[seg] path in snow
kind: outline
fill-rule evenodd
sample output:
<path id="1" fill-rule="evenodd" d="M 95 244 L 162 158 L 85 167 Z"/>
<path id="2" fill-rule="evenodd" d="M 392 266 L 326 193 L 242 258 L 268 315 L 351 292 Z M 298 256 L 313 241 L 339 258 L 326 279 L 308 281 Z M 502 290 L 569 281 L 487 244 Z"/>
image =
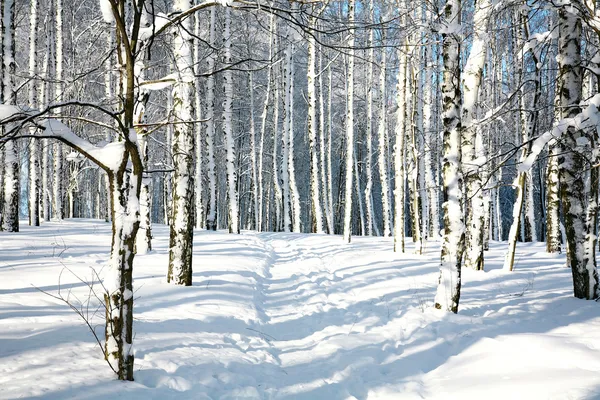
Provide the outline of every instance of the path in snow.
<path id="1" fill-rule="evenodd" d="M 36 289 L 55 293 L 59 289 L 85 304 L 88 288 L 74 276 L 88 278 L 92 268 L 101 272 L 107 260 L 110 240 L 109 225 L 94 220 L 70 220 L 34 228 L 24 226 L 19 234 L 0 233 L 0 398 L 87 399 L 305 399 L 309 400 L 456 398 L 600 399 L 600 314 L 597 303 L 572 299 L 570 271 L 564 267 L 564 257 L 544 254 L 544 244 L 519 244 L 515 271 L 509 274 L 500 271 L 506 243 L 494 243 L 486 256 L 486 273 L 463 270 L 463 288 L 459 316 L 431 310 L 438 270 L 439 244 L 431 242 L 426 256 L 412 255 L 412 243 L 408 240 L 408 254 L 393 254 L 391 238 L 353 238 L 352 244 L 343 244 L 340 236 L 245 232 L 241 235 L 195 231 L 193 287 L 177 287 L 164 283 L 168 258 L 168 227 L 154 226 L 154 253 L 137 256 L 134 273 L 136 382 L 125 384 L 115 381 L 88 330 L 67 307 Z M 91 315 L 101 334 L 103 314 Z"/>

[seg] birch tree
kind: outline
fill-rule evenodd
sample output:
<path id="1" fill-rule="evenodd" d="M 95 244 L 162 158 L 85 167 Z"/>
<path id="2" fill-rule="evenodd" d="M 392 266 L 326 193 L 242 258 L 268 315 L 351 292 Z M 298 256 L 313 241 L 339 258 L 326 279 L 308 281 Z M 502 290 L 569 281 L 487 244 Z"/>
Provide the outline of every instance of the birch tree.
<path id="1" fill-rule="evenodd" d="M 567 242 L 567 259 L 572 272 L 575 298 L 594 299 L 598 297 L 598 276 L 595 251 L 596 239 L 597 192 L 598 188 L 597 156 L 592 153 L 598 142 L 596 129 L 582 129 L 570 124 L 561 138 L 559 166 L 561 181 L 561 197 L 563 204 Z M 572 118 L 581 113 L 582 86 L 581 33 L 582 28 L 581 19 L 573 8 L 562 7 L 558 9 L 559 32 L 558 50 L 559 80 L 559 104 L 563 118 Z"/>
<path id="2" fill-rule="evenodd" d="M 380 103 L 378 123 L 378 163 L 381 188 L 382 207 L 383 219 L 383 233 L 384 237 L 390 236 L 392 228 L 390 205 L 389 190 L 388 173 L 386 157 L 387 151 L 386 117 L 387 113 L 387 102 L 386 89 L 387 85 L 386 76 L 386 65 L 387 57 L 385 48 L 381 48 L 381 54 L 379 80 Z M 385 30 L 382 33 L 382 43 L 385 43 Z"/>
<path id="3" fill-rule="evenodd" d="M 38 140 L 31 139 L 29 143 L 29 196 L 28 200 L 29 212 L 29 225 L 36 226 L 40 226 L 40 164 L 39 157 L 40 149 Z M 37 105 L 37 89 L 36 85 L 37 63 L 37 36 L 39 16 L 38 15 L 38 0 L 31 0 L 30 7 L 30 15 L 29 24 L 30 28 L 29 47 L 29 74 L 31 81 L 29 88 L 29 102 L 30 106 L 35 108 Z"/>
<path id="4" fill-rule="evenodd" d="M 233 112 L 233 78 L 231 69 L 226 69 L 223 73 L 223 131 L 225 135 L 227 175 L 227 181 L 228 227 L 230 233 L 240 233 L 239 220 L 239 208 L 237 186 L 237 176 L 235 163 L 236 159 L 235 152 L 235 140 L 233 136 L 232 116 Z M 226 6 L 225 8 L 223 38 L 223 46 L 224 50 L 223 57 L 223 64 L 227 66 L 231 65 L 231 19 L 230 8 Z"/>
<path id="5" fill-rule="evenodd" d="M 19 232 L 19 193 L 20 189 L 19 178 L 19 162 L 16 144 L 14 141 L 7 141 L 4 145 L 4 154 L 3 185 L 2 189 L 3 193 L 3 208 L 1 226 L 1 230 L 12 232 Z M 3 103 L 16 104 L 17 96 L 15 88 L 14 79 L 16 69 L 15 56 L 15 4 L 14 0 L 4 0 L 2 6 L 2 80 L 1 100 Z"/>
<path id="6" fill-rule="evenodd" d="M 310 183 L 312 222 L 311 231 L 315 233 L 323 233 L 323 215 L 321 205 L 321 197 L 319 185 L 319 172 L 320 168 L 318 159 L 317 140 L 317 111 L 316 82 L 316 66 L 317 56 L 316 41 L 313 30 L 308 36 L 308 57 L 307 80 L 308 118 L 308 127 L 310 155 Z M 309 19 L 309 28 L 314 29 L 316 22 L 316 17 L 312 16 Z"/>
<path id="7" fill-rule="evenodd" d="M 353 180 L 354 152 L 354 57 L 354 44 L 355 42 L 353 29 L 355 20 L 355 0 L 349 0 L 348 5 L 348 22 L 350 29 L 348 33 L 348 39 L 347 44 L 349 49 L 348 54 L 347 80 L 348 84 L 347 89 L 346 131 L 346 138 L 345 183 L 344 208 L 344 220 L 343 241 L 350 244 L 352 231 L 352 196 Z"/>
<path id="8" fill-rule="evenodd" d="M 194 70 L 192 54 L 191 18 L 185 18 L 173 31 L 173 40 L 174 60 L 176 71 L 176 80 L 173 90 L 173 111 L 175 122 L 173 140 L 173 158 L 174 166 L 173 189 L 173 215 L 170 227 L 169 264 L 167 281 L 175 284 L 188 286 L 192 285 L 192 260 L 194 204 L 193 200 L 194 188 L 194 160 L 195 136 L 193 120 L 194 112 Z M 177 0 L 174 4 L 174 11 L 182 12 L 190 8 L 191 4 L 190 0 Z"/>
<path id="9" fill-rule="evenodd" d="M 435 308 L 457 313 L 460 299 L 462 258 L 465 246 L 465 226 L 464 228 L 461 158 L 461 125 L 460 112 L 461 108 L 460 91 L 460 33 L 461 23 L 460 16 L 462 4 L 460 0 L 447 0 L 444 6 L 443 13 L 444 17 L 442 35 L 443 79 L 442 89 L 443 103 L 443 155 L 442 164 L 443 192 L 444 234 L 442 243 L 439 281 L 435 297 Z"/>
<path id="10" fill-rule="evenodd" d="M 207 102 L 206 116 L 207 121 L 206 128 L 206 141 L 208 188 L 206 223 L 206 228 L 213 231 L 217 229 L 216 214 L 217 201 L 216 190 L 217 183 L 216 173 L 214 141 L 215 129 L 215 78 L 213 73 L 215 66 L 215 55 L 211 50 L 211 54 L 207 58 L 207 67 L 209 74 L 206 84 L 206 104 Z M 214 48 L 216 44 L 215 31 L 216 19 L 216 8 L 212 7 L 210 11 L 209 45 Z"/>
<path id="11" fill-rule="evenodd" d="M 481 130 L 475 125 L 476 107 L 478 101 L 487 51 L 485 45 L 487 38 L 487 26 L 490 12 L 492 8 L 489 0 L 477 0 L 473 20 L 473 40 L 464 71 L 463 76 L 462 134 L 462 149 L 463 165 L 465 165 L 465 183 L 467 203 L 466 207 L 466 242 L 465 267 L 477 270 L 484 270 L 484 222 L 485 214 L 483 198 L 483 187 L 481 166 L 485 163 L 485 158 L 481 159 L 477 156 L 477 149 L 482 147 Z"/>

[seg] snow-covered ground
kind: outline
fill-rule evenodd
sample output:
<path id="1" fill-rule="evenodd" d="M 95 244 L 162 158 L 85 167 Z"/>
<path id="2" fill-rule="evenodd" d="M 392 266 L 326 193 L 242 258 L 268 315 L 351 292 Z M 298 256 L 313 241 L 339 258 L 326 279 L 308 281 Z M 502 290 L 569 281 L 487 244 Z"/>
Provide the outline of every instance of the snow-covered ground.
<path id="1" fill-rule="evenodd" d="M 0 398 L 91 399 L 365 399 L 600 399 L 600 304 L 572 298 L 570 270 L 564 268 L 564 256 L 547 256 L 543 244 L 519 244 L 514 273 L 500 271 L 506 243 L 492 243 L 492 250 L 486 253 L 486 272 L 463 271 L 463 290 L 458 316 L 431 309 L 438 272 L 439 243 L 430 243 L 426 256 L 409 254 L 393 254 L 391 239 L 354 237 L 351 245 L 344 245 L 340 236 L 245 232 L 241 235 L 196 231 L 194 255 L 194 287 L 177 287 L 166 284 L 168 228 L 155 226 L 154 252 L 135 258 L 135 382 L 117 382 L 102 357 L 94 338 L 78 316 L 63 303 L 39 291 L 68 296 L 74 304 L 82 302 L 91 318 L 99 300 L 87 301 L 95 270 L 101 274 L 108 257 L 110 239 L 108 223 L 90 220 L 72 220 L 31 228 L 22 223 L 22 233 L 0 233 Z M 99 336 L 103 336 L 103 314 L 93 317 Z"/>

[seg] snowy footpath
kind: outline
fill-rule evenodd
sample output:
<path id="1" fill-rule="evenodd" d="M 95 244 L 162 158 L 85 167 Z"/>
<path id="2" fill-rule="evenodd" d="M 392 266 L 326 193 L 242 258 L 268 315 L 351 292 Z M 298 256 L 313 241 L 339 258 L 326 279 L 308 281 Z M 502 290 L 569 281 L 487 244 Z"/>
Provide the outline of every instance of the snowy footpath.
<path id="1" fill-rule="evenodd" d="M 486 256 L 486 272 L 464 271 L 459 315 L 447 314 L 431 309 L 438 273 L 439 242 L 429 242 L 426 256 L 415 256 L 409 239 L 406 254 L 393 254 L 391 238 L 355 238 L 345 246 L 340 236 L 245 232 L 241 235 L 196 230 L 194 254 L 194 286 L 176 287 L 166 283 L 168 230 L 165 226 L 155 226 L 154 252 L 135 258 L 135 382 L 118 382 L 102 358 L 96 340 L 79 317 L 63 303 L 47 294 L 61 294 L 86 315 L 103 338 L 103 315 L 99 300 L 91 294 L 90 286 L 101 296 L 96 274 L 101 276 L 109 254 L 110 225 L 95 220 L 69 220 L 32 229 L 23 223 L 21 234 L 0 233 L 0 398 L 89 399 L 391 399 L 600 399 L 600 303 L 572 298 L 570 270 L 564 267 L 564 257 L 544 254 L 544 244 L 519 244 L 514 273 L 500 271 L 507 243 L 494 243 Z"/>

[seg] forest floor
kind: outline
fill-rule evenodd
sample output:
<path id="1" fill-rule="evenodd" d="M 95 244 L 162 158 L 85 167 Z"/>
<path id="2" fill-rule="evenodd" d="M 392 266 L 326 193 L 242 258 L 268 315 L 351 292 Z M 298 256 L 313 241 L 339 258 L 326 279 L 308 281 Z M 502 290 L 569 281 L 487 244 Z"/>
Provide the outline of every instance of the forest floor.
<path id="1" fill-rule="evenodd" d="M 195 233 L 193 287 L 176 287 L 166 283 L 168 228 L 155 225 L 154 252 L 135 258 L 135 382 L 118 382 L 103 359 L 95 339 L 79 317 L 64 304 L 47 294 L 61 294 L 88 314 L 102 338 L 103 318 L 98 299 L 89 299 L 89 285 L 107 262 L 110 242 L 109 224 L 93 220 L 69 220 L 32 229 L 23 223 L 21 234 L 0 233 L 0 398 L 89 399 L 356 399 L 600 399 L 600 303 L 573 299 L 570 270 L 565 267 L 564 255 L 551 256 L 544 253 L 544 244 L 518 244 L 515 271 L 507 274 L 501 270 L 506 243 L 493 243 L 486 255 L 486 272 L 464 271 L 459 315 L 445 313 L 432 309 L 438 270 L 439 242 L 430 242 L 425 256 L 413 255 L 414 244 L 407 240 L 407 254 L 393 254 L 391 238 L 353 238 L 350 245 L 344 245 L 340 236 L 245 232 L 241 235 L 201 231 Z M 101 295 L 101 287 L 96 281 L 93 287 Z"/>

